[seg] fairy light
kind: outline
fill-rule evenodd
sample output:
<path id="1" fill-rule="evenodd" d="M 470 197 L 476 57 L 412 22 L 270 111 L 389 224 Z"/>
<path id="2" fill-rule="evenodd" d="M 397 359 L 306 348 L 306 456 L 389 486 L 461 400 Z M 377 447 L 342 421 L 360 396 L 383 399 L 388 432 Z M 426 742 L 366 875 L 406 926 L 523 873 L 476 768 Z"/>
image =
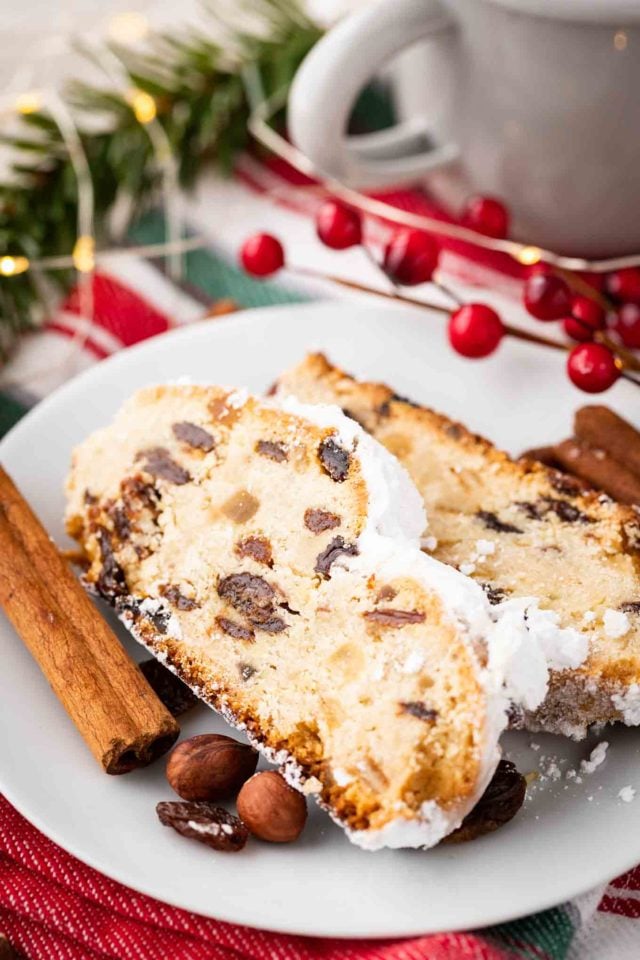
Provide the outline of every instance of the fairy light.
<path id="1" fill-rule="evenodd" d="M 95 242 L 92 236 L 84 235 L 78 237 L 73 249 L 72 256 L 73 264 L 78 271 L 82 273 L 90 273 L 95 267 Z"/>
<path id="2" fill-rule="evenodd" d="M 108 32 L 110 39 L 117 43 L 128 46 L 136 44 L 142 40 L 148 35 L 150 28 L 148 18 L 141 13 L 134 11 L 126 11 L 115 15 L 111 18 L 108 24 Z"/>
<path id="3" fill-rule="evenodd" d="M 627 33 L 623 30 L 618 30 L 614 35 L 613 39 L 613 43 L 615 50 L 622 51 L 626 49 L 628 44 L 628 37 Z"/>
<path id="4" fill-rule="evenodd" d="M 0 257 L 0 276 L 9 277 L 23 273 L 29 269 L 30 264 L 28 258 L 21 256 L 11 256 L 7 255 Z"/>
<path id="5" fill-rule="evenodd" d="M 535 246 L 525 246 L 517 251 L 516 256 L 517 259 L 521 264 L 529 266 L 538 263 L 542 258 L 542 250 Z"/>
<path id="6" fill-rule="evenodd" d="M 23 115 L 33 114 L 42 108 L 42 97 L 35 91 L 30 92 L 26 92 L 18 96 L 15 102 L 15 108 L 17 112 Z"/>
<path id="7" fill-rule="evenodd" d="M 157 112 L 156 104 L 154 98 L 146 92 L 136 88 L 127 91 L 126 99 L 133 111 L 137 121 L 142 124 L 149 124 L 156 118 Z"/>

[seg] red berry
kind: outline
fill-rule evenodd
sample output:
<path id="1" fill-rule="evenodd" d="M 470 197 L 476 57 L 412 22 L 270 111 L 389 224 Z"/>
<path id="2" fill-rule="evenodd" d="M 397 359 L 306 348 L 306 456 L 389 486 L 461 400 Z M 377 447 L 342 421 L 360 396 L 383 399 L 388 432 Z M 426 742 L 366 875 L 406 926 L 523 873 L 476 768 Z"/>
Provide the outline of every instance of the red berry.
<path id="1" fill-rule="evenodd" d="M 451 314 L 448 326 L 448 334 L 449 340 L 454 350 L 463 356 L 470 358 L 479 358 L 487 356 L 496 350 L 505 332 L 501 319 L 491 307 L 478 303 L 470 303 L 461 307 Z"/>
<path id="2" fill-rule="evenodd" d="M 412 286 L 430 281 L 438 264 L 439 252 L 438 244 L 432 236 L 422 231 L 415 229 L 405 229 L 396 233 L 387 244 L 384 255 L 383 268 L 392 281 L 402 286 Z"/>
<path id="3" fill-rule="evenodd" d="M 322 204 L 317 213 L 315 219 L 318 238 L 327 246 L 337 250 L 342 250 L 360 244 L 362 239 L 361 217 L 357 211 L 336 200 L 328 200 Z"/>
<path id="4" fill-rule="evenodd" d="M 468 200 L 463 211 L 462 220 L 463 225 L 485 235 L 496 238 L 503 238 L 507 236 L 509 228 L 509 213 L 505 205 L 498 199 L 488 196 L 474 196 Z"/>
<path id="5" fill-rule="evenodd" d="M 538 319 L 545 321 L 557 320 L 570 313 L 571 303 L 571 296 L 569 288 L 563 279 L 556 275 L 543 272 L 538 272 L 529 276 L 525 281 L 523 295 L 524 305 L 530 314 Z"/>
<path id="6" fill-rule="evenodd" d="M 608 347 L 598 343 L 584 343 L 575 347 L 570 351 L 567 362 L 567 369 L 569 377 L 576 387 L 588 393 L 598 393 L 608 389 L 619 377 L 620 371 L 613 353 Z"/>
<path id="7" fill-rule="evenodd" d="M 620 306 L 612 322 L 612 328 L 618 335 L 625 346 L 634 349 L 640 348 L 640 306 L 635 303 L 625 303 Z"/>
<path id="8" fill-rule="evenodd" d="M 571 316 L 563 319 L 563 325 L 566 333 L 573 339 L 580 342 L 592 341 L 594 331 L 604 328 L 606 317 L 606 312 L 596 301 L 584 296 L 578 295 L 573 298 Z"/>
<path id="9" fill-rule="evenodd" d="M 632 302 L 640 305 L 640 269 L 636 268 L 625 268 L 608 274 L 606 278 L 606 289 L 609 295 L 623 302 Z"/>
<path id="10" fill-rule="evenodd" d="M 243 267 L 248 274 L 258 277 L 266 277 L 276 272 L 284 266 L 284 251 L 282 245 L 278 239 L 272 235 L 265 233 L 259 233 L 248 238 L 243 244 L 240 251 L 240 259 Z"/>

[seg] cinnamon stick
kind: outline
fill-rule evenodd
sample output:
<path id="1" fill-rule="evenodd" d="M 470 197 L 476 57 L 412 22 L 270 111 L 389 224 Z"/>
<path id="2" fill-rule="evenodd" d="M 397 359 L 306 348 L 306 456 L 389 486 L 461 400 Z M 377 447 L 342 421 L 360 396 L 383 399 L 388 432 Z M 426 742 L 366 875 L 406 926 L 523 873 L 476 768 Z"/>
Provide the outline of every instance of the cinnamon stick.
<path id="1" fill-rule="evenodd" d="M 180 733 L 174 718 L 160 701 L 89 598 L 43 527 L 6 472 L 0 466 L 0 603 L 92 752 L 107 774 L 120 774 L 148 764 L 168 750 Z"/>
<path id="2" fill-rule="evenodd" d="M 600 448 L 596 449 L 573 439 L 568 439 L 556 445 L 554 449 L 557 458 L 566 470 L 587 481 L 595 488 L 603 491 L 620 503 L 633 504 L 640 504 L 640 477 L 634 473 L 604 450 Z"/>
<path id="3" fill-rule="evenodd" d="M 640 433 L 632 425 L 605 406 L 591 405 L 579 409 L 575 414 L 574 429 L 576 438 L 595 450 L 603 450 L 628 470 L 640 476 Z"/>
<path id="4" fill-rule="evenodd" d="M 557 457 L 553 446 L 542 446 L 528 449 L 521 454 L 519 459 L 523 459 L 536 461 L 553 469 L 561 469 L 561 464 Z"/>

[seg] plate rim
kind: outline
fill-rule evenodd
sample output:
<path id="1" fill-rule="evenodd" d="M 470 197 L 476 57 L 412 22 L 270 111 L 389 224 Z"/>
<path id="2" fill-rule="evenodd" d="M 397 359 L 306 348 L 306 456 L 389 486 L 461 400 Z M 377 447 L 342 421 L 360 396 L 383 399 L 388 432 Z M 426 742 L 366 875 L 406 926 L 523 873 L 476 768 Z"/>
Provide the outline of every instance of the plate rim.
<path id="1" fill-rule="evenodd" d="M 445 926 L 423 925 L 417 920 L 411 924 L 405 923 L 382 934 L 374 934 L 364 929 L 345 933 L 321 924 L 297 926 L 294 914 L 287 926 L 261 918 L 254 923 L 227 910 L 203 913 L 195 910 L 188 904 L 188 894 L 183 898 L 177 894 L 168 896 L 142 881 L 131 883 L 119 868 L 105 867 L 98 858 L 79 849 L 80 845 L 59 835 L 58 830 L 44 822 L 32 804 L 14 796 L 6 771 L 0 770 L 0 791 L 22 816 L 49 839 L 70 854 L 108 878 L 144 895 L 178 908 L 212 919 L 241 925 L 268 932 L 288 935 L 322 937 L 329 939 L 378 940 L 419 937 L 445 932 L 482 929 L 557 907 L 590 891 L 600 883 L 604 884 L 611 878 L 609 874 L 596 881 L 592 879 L 565 884 L 571 889 L 559 902 L 556 896 L 538 894 L 535 904 L 527 914 L 515 913 L 500 901 L 493 911 L 475 919 L 465 918 Z M 138 355 L 160 344 L 164 345 L 178 339 L 183 340 L 206 338 L 213 330 L 229 326 L 251 325 L 266 314 L 322 312 L 330 306 L 352 317 L 372 311 L 372 306 L 364 302 L 336 301 L 328 298 L 309 303 L 278 304 L 248 309 L 210 321 L 185 325 L 122 350 L 80 372 L 60 385 L 25 414 L 0 440 L 0 463 L 4 457 L 5 448 L 24 430 L 29 430 L 38 419 L 95 376 L 97 372 L 134 363 Z M 613 876 L 620 874 L 636 866 L 640 857 L 640 848 L 637 853 L 629 853 L 620 859 Z M 387 304 L 376 309 L 388 315 L 425 313 L 418 308 Z M 309 351 L 316 349 L 311 341 Z"/>

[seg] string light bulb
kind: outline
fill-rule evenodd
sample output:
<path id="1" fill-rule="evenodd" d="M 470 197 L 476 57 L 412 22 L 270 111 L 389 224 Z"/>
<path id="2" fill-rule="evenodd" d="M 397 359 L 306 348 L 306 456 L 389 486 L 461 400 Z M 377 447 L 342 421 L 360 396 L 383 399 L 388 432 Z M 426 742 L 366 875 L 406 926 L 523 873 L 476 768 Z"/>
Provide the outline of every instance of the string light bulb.
<path id="1" fill-rule="evenodd" d="M 82 273 L 88 273 L 94 270 L 95 266 L 95 242 L 93 237 L 87 235 L 83 235 L 78 237 L 74 246 L 72 254 L 73 263 L 76 270 Z"/>
<path id="2" fill-rule="evenodd" d="M 144 39 L 149 33 L 149 22 L 146 16 L 139 12 L 135 11 L 125 11 L 115 15 L 110 20 L 108 26 L 108 33 L 111 40 L 123 45 L 133 45 Z"/>
<path id="3" fill-rule="evenodd" d="M 126 95 L 126 99 L 133 111 L 137 121 L 142 124 L 147 124 L 151 122 L 156 118 L 157 112 L 156 104 L 154 98 L 146 92 L 136 88 L 132 88 Z"/>
<path id="4" fill-rule="evenodd" d="M 623 30 L 619 30 L 614 34 L 613 43 L 615 49 L 619 51 L 623 51 L 627 48 L 628 42 L 628 37 L 627 33 Z"/>
<path id="5" fill-rule="evenodd" d="M 18 96 L 15 102 L 15 108 L 17 112 L 23 115 L 33 114 L 42 108 L 42 99 L 38 92 L 34 91 L 30 92 L 26 92 Z"/>
<path id="6" fill-rule="evenodd" d="M 0 276 L 9 277 L 26 272 L 29 268 L 30 264 L 28 258 L 21 256 L 15 256 L 5 255 L 0 258 Z"/>
<path id="7" fill-rule="evenodd" d="M 524 246 L 516 253 L 516 257 L 521 264 L 528 266 L 538 263 L 542 258 L 542 253 L 541 249 L 535 246 Z"/>

